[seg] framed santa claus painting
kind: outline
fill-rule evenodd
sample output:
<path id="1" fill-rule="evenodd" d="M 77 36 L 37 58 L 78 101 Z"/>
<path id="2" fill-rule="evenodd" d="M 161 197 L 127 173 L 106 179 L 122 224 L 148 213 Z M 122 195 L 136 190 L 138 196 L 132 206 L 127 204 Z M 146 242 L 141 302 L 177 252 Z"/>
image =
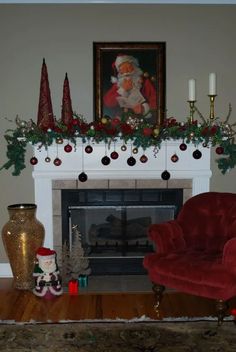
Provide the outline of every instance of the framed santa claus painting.
<path id="1" fill-rule="evenodd" d="M 165 102 L 166 70 L 166 46 L 164 42 L 107 42 L 103 43 L 99 42 L 93 42 L 94 71 L 94 119 L 98 120 L 105 116 L 112 118 L 122 118 L 122 116 L 135 116 L 144 119 L 151 124 L 156 124 L 160 125 L 163 121 L 166 109 Z"/>

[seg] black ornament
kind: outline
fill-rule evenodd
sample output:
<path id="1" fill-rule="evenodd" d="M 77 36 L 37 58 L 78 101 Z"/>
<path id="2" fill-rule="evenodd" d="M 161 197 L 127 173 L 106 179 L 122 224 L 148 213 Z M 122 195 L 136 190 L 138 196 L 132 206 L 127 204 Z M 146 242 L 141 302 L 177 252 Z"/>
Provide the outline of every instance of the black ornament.
<path id="1" fill-rule="evenodd" d="M 185 143 L 181 143 L 179 147 L 181 151 L 185 151 L 187 149 L 187 145 Z"/>
<path id="2" fill-rule="evenodd" d="M 119 156 L 119 154 L 115 151 L 113 151 L 110 155 L 110 157 L 114 160 L 118 158 Z"/>
<path id="3" fill-rule="evenodd" d="M 135 158 L 131 156 L 131 158 L 130 156 L 127 160 L 127 164 L 130 166 L 134 166 L 136 163 L 136 159 Z"/>
<path id="4" fill-rule="evenodd" d="M 192 153 L 194 159 L 200 159 L 202 156 L 201 150 L 200 152 L 198 149 L 194 151 L 193 154 Z"/>
<path id="5" fill-rule="evenodd" d="M 80 182 L 86 182 L 88 178 L 87 174 L 84 172 L 83 172 L 79 174 L 78 178 Z"/>
<path id="6" fill-rule="evenodd" d="M 170 178 L 170 173 L 166 170 L 162 172 L 161 177 L 163 180 L 169 180 Z"/>
<path id="7" fill-rule="evenodd" d="M 122 151 L 126 151 L 127 149 L 126 145 L 122 145 L 121 148 Z"/>
<path id="8" fill-rule="evenodd" d="M 111 161 L 109 157 L 108 156 L 104 156 L 101 160 L 102 164 L 105 165 L 109 165 Z"/>
<path id="9" fill-rule="evenodd" d="M 89 154 L 93 152 L 93 150 L 92 146 L 89 145 L 85 147 L 85 152 Z"/>

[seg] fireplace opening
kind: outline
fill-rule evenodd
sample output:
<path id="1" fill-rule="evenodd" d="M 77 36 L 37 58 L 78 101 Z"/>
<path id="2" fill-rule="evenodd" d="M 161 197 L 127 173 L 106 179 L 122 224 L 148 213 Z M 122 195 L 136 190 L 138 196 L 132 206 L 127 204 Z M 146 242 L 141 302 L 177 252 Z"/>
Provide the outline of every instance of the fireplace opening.
<path id="1" fill-rule="evenodd" d="M 77 225 L 81 235 L 82 246 L 89 260 L 90 267 L 92 271 L 92 275 L 117 275 L 142 274 L 146 273 L 142 263 L 144 255 L 153 250 L 152 244 L 147 237 L 147 230 L 151 223 L 161 223 L 176 217 L 183 203 L 183 189 L 91 189 L 75 190 L 67 189 L 62 191 L 62 242 L 68 244 L 71 248 L 73 241 L 73 234 L 72 227 Z"/>

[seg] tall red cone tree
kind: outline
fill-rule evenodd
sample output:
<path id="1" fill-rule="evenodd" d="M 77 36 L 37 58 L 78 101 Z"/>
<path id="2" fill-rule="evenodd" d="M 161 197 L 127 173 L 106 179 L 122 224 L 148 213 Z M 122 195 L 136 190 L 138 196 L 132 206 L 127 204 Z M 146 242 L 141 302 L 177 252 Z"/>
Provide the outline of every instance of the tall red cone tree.
<path id="1" fill-rule="evenodd" d="M 62 106 L 61 117 L 62 122 L 67 126 L 69 126 L 71 123 L 73 119 L 73 115 L 72 104 L 70 94 L 69 80 L 68 79 L 67 73 L 66 73 L 64 81 L 63 90 Z"/>
<path id="2" fill-rule="evenodd" d="M 51 97 L 50 89 L 49 84 L 47 68 L 45 61 L 43 58 L 43 62 L 41 72 L 40 93 L 39 98 L 38 111 L 37 126 L 42 129 L 45 130 L 49 129 L 49 128 L 53 129 L 55 125 L 55 122 L 53 112 Z"/>

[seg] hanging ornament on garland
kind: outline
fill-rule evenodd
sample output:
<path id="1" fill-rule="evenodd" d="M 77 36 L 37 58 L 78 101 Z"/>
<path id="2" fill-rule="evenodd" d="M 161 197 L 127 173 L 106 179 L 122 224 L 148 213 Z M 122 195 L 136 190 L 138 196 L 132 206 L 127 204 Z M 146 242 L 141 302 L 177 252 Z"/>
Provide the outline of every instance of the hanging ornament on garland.
<path id="1" fill-rule="evenodd" d="M 118 159 L 119 155 L 116 151 L 113 151 L 110 155 L 111 159 L 115 160 Z"/>
<path id="2" fill-rule="evenodd" d="M 63 144 L 63 138 L 59 137 L 56 138 L 56 143 L 59 144 Z"/>
<path id="3" fill-rule="evenodd" d="M 137 154 L 138 152 L 138 148 L 136 147 L 134 148 L 133 148 L 132 152 L 133 154 Z"/>
<path id="4" fill-rule="evenodd" d="M 216 154 L 220 155 L 224 153 L 224 148 L 222 146 L 218 146 L 215 151 L 216 151 Z"/>
<path id="5" fill-rule="evenodd" d="M 71 145 L 69 143 L 65 145 L 64 150 L 66 153 L 70 153 L 72 150 L 73 149 Z"/>
<path id="6" fill-rule="evenodd" d="M 30 160 L 31 165 L 36 165 L 38 163 L 38 159 L 36 157 L 32 157 Z"/>
<path id="7" fill-rule="evenodd" d="M 111 161 L 109 157 L 105 155 L 101 160 L 102 164 L 106 166 L 110 164 L 110 160 Z"/>
<path id="8" fill-rule="evenodd" d="M 181 151 L 185 151 L 187 149 L 187 145 L 185 143 L 181 143 L 179 147 L 179 148 Z"/>
<path id="9" fill-rule="evenodd" d="M 170 173 L 166 170 L 162 172 L 161 177 L 163 180 L 169 180 L 170 178 Z"/>
<path id="10" fill-rule="evenodd" d="M 87 174 L 85 172 L 81 172 L 78 177 L 79 181 L 82 182 L 86 182 L 88 178 Z"/>
<path id="11" fill-rule="evenodd" d="M 130 156 L 127 160 L 127 164 L 130 166 L 134 166 L 136 163 L 136 159 L 132 156 Z"/>
<path id="12" fill-rule="evenodd" d="M 60 158 L 56 157 L 53 162 L 55 166 L 60 166 L 62 164 L 62 160 Z"/>
<path id="13" fill-rule="evenodd" d="M 122 145 L 121 148 L 122 151 L 126 151 L 127 150 L 127 146 L 126 145 Z"/>
<path id="14" fill-rule="evenodd" d="M 200 159 L 202 156 L 201 150 L 200 152 L 198 149 L 194 151 L 193 154 L 192 153 L 194 159 Z"/>
<path id="15" fill-rule="evenodd" d="M 82 172 L 79 174 L 78 179 L 81 182 L 86 182 L 88 178 L 87 174 L 84 171 L 84 150 L 85 150 L 83 146 L 83 144 L 81 149 L 82 155 Z"/>
<path id="16" fill-rule="evenodd" d="M 105 142 L 105 156 L 101 159 L 101 163 L 106 166 L 110 164 L 111 160 L 107 155 L 107 145 Z"/>
<path id="17" fill-rule="evenodd" d="M 171 157 L 171 161 L 174 163 L 178 162 L 179 158 L 177 155 L 178 154 L 173 154 Z"/>
<path id="18" fill-rule="evenodd" d="M 47 163 L 51 162 L 51 159 L 48 155 L 45 159 L 46 164 Z"/>
<path id="19" fill-rule="evenodd" d="M 93 151 L 93 147 L 91 145 L 87 145 L 85 148 L 85 152 L 88 154 L 92 153 Z"/>
<path id="20" fill-rule="evenodd" d="M 145 163 L 148 161 L 148 157 L 144 154 L 140 157 L 140 162 Z"/>

